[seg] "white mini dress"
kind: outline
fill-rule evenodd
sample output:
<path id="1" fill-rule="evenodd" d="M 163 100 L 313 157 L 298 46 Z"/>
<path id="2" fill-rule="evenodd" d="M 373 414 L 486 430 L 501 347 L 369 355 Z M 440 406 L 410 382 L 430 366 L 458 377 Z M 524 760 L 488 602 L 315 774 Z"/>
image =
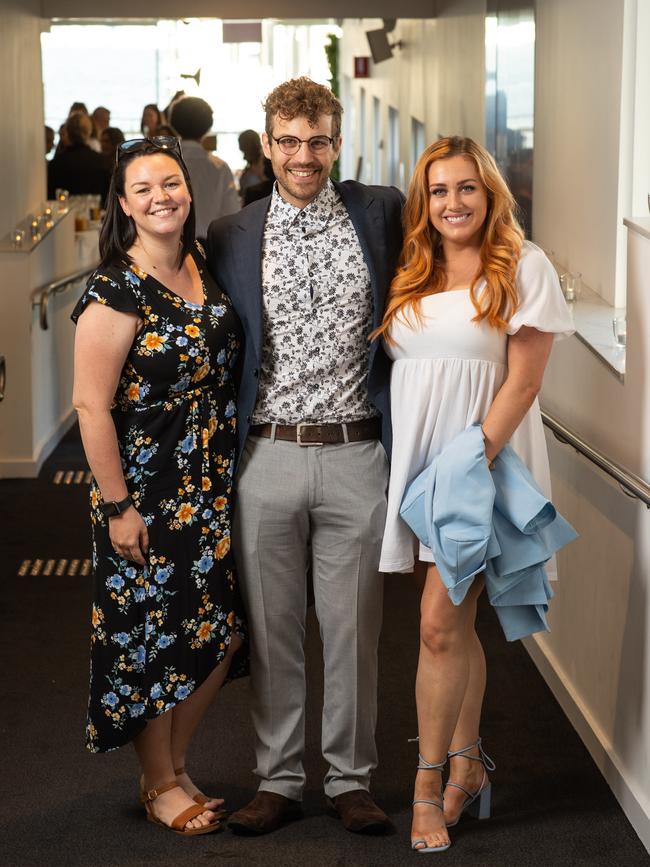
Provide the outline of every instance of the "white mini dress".
<path id="1" fill-rule="evenodd" d="M 555 334 L 556 340 L 574 333 L 572 315 L 563 297 L 556 272 L 542 250 L 532 243 L 524 241 L 517 271 L 519 306 L 504 332 L 484 323 L 471 322 L 476 313 L 470 298 L 469 288 L 432 294 L 421 300 L 422 323 L 418 324 L 412 312 L 396 317 L 389 332 L 396 343 L 384 347 L 393 361 L 391 376 L 391 406 L 393 439 L 387 515 L 379 568 L 383 572 L 412 572 L 416 557 L 424 562 L 434 562 L 431 550 L 422 545 L 398 513 L 406 487 L 455 436 L 472 424 L 484 420 L 507 374 L 507 338 L 524 326 Z M 550 498 L 550 477 L 547 451 L 538 401 L 536 399 L 509 442 L 526 464 L 543 492 Z M 550 579 L 555 578 L 553 562 L 547 569 Z"/>

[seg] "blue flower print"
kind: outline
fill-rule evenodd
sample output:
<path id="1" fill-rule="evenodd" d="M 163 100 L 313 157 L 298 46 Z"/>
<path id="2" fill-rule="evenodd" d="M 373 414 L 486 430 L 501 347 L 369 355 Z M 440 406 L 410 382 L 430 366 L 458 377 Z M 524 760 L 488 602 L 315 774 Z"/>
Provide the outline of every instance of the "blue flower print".
<path id="1" fill-rule="evenodd" d="M 216 361 L 217 364 L 221 365 L 225 363 L 226 359 L 226 353 L 224 349 L 221 349 L 217 356 Z"/>
<path id="2" fill-rule="evenodd" d="M 102 699 L 103 704 L 104 704 L 111 708 L 115 708 L 119 703 L 119 697 L 112 691 L 105 694 Z"/>
<path id="3" fill-rule="evenodd" d="M 169 570 L 166 568 L 158 568 L 153 578 L 158 584 L 162 584 L 166 583 L 169 577 Z"/>
<path id="4" fill-rule="evenodd" d="M 183 336 L 179 336 L 176 340 L 176 345 L 182 347 L 186 346 L 188 342 L 187 337 Z"/>
<path id="5" fill-rule="evenodd" d="M 211 305 L 211 311 L 214 316 L 219 317 L 223 316 L 225 314 L 226 310 L 225 306 L 221 305 Z"/>
<path id="6" fill-rule="evenodd" d="M 196 445 L 196 439 L 193 434 L 189 434 L 181 443 L 181 451 L 186 454 L 191 453 L 195 449 Z"/>
<path id="7" fill-rule="evenodd" d="M 208 554 L 204 554 L 198 562 L 197 566 L 200 573 L 205 573 L 209 572 L 213 565 L 214 561 L 212 556 Z"/>
<path id="8" fill-rule="evenodd" d="M 197 356 L 199 352 L 199 348 L 192 346 L 188 351 L 188 355 L 192 357 L 193 357 Z"/>
<path id="9" fill-rule="evenodd" d="M 121 590 L 125 583 L 123 578 L 117 573 L 109 577 L 108 582 L 107 581 L 108 586 L 116 590 Z"/>
<path id="10" fill-rule="evenodd" d="M 124 571 L 125 577 L 130 580 L 132 580 L 136 575 L 136 569 L 133 567 L 127 567 Z"/>
<path id="11" fill-rule="evenodd" d="M 170 646 L 173 642 L 173 636 L 162 634 L 158 639 L 157 644 L 159 648 L 164 649 Z"/>
<path id="12" fill-rule="evenodd" d="M 154 450 L 150 448 L 146 448 L 142 447 L 140 451 L 136 457 L 136 462 L 142 465 L 148 462 L 152 456 L 154 452 Z"/>
<path id="13" fill-rule="evenodd" d="M 145 649 L 143 645 L 139 645 L 137 649 L 131 652 L 130 657 L 136 664 L 141 665 L 145 662 L 146 657 L 146 653 Z"/>
<path id="14" fill-rule="evenodd" d="M 170 390 L 173 392 L 181 392 L 187 389 L 191 381 L 191 377 L 189 374 L 184 376 L 175 384 L 171 385 Z"/>
<path id="15" fill-rule="evenodd" d="M 141 281 L 133 271 L 129 269 L 129 270 L 123 272 L 126 282 L 130 284 L 135 287 L 140 287 Z"/>
<path id="16" fill-rule="evenodd" d="M 206 520 L 210 518 L 213 514 L 212 509 L 205 509 L 202 514 L 202 518 Z"/>
<path id="17" fill-rule="evenodd" d="M 145 707 L 143 703 L 137 703 L 130 706 L 129 711 L 131 717 L 136 717 L 142 715 Z"/>
<path id="18" fill-rule="evenodd" d="M 227 419 L 235 415 L 236 407 L 235 403 L 231 399 L 226 406 L 224 414 Z"/>
<path id="19" fill-rule="evenodd" d="M 183 685 L 179 685 L 176 689 L 173 696 L 179 700 L 183 700 L 190 694 L 190 690 L 187 686 Z"/>
<path id="20" fill-rule="evenodd" d="M 130 638 L 127 632 L 121 632 L 113 635 L 111 639 L 122 647 L 124 647 L 128 645 Z"/>
<path id="21" fill-rule="evenodd" d="M 127 684 L 123 684 L 119 689 L 120 694 L 126 696 L 130 695 L 132 691 L 131 686 Z"/>
<path id="22" fill-rule="evenodd" d="M 136 602 L 140 602 L 144 601 L 146 597 L 146 593 L 144 587 L 137 587 L 134 592 L 134 598 Z"/>
<path id="23" fill-rule="evenodd" d="M 151 687 L 150 694 L 151 699 L 155 700 L 159 698 L 162 694 L 162 685 L 158 682 Z"/>

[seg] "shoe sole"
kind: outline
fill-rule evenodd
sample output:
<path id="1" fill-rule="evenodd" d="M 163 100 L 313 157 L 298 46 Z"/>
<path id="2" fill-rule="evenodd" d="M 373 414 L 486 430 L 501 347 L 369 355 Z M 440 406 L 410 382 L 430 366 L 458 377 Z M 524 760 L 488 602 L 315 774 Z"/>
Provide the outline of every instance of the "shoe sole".
<path id="1" fill-rule="evenodd" d="M 256 828 L 234 821 L 227 822 L 227 826 L 235 835 L 252 837 L 267 834 L 279 829 L 285 825 L 303 818 L 302 812 L 294 815 L 290 815 L 283 817 L 281 821 L 269 828 Z"/>

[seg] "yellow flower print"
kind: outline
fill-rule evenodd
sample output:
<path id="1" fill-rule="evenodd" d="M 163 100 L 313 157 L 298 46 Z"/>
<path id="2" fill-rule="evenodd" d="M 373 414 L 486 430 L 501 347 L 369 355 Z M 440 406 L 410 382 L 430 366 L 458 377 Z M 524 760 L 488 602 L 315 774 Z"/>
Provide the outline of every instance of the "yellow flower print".
<path id="1" fill-rule="evenodd" d="M 95 488 L 92 488 L 90 498 L 92 507 L 95 508 L 98 504 L 98 497 L 97 492 Z"/>
<path id="2" fill-rule="evenodd" d="M 175 513 L 175 517 L 178 518 L 179 522 L 189 524 L 191 521 L 198 508 L 193 506 L 189 503 L 181 503 L 179 510 Z"/>
<path id="3" fill-rule="evenodd" d="M 160 351 L 167 340 L 167 336 L 162 336 L 155 332 L 148 332 L 144 337 L 145 347 L 151 351 Z"/>
<path id="4" fill-rule="evenodd" d="M 194 325 L 187 325 L 184 330 L 186 335 L 192 338 L 196 338 L 200 333 L 199 328 Z"/>
<path id="5" fill-rule="evenodd" d="M 224 510 L 227 504 L 227 499 L 221 495 L 214 500 L 214 506 L 215 510 L 220 511 Z"/>
<path id="6" fill-rule="evenodd" d="M 234 622 L 234 613 L 232 610 L 228 615 L 227 620 L 227 625 L 232 626 Z"/>
<path id="7" fill-rule="evenodd" d="M 132 401 L 138 401 L 140 397 L 140 388 L 138 384 L 134 382 L 129 385 L 127 393 L 128 399 Z"/>
<path id="8" fill-rule="evenodd" d="M 202 478 L 202 489 L 203 491 L 207 491 L 211 489 L 212 485 L 211 481 L 208 477 L 204 476 Z"/>
<path id="9" fill-rule="evenodd" d="M 103 618 L 103 612 L 94 605 L 93 604 L 92 613 L 92 623 L 93 627 L 97 627 L 101 622 Z"/>
<path id="10" fill-rule="evenodd" d="M 215 551 L 215 555 L 216 559 L 223 559 L 226 555 L 230 549 L 230 537 L 228 536 L 220 540 L 216 546 Z"/>
<path id="11" fill-rule="evenodd" d="M 192 382 L 198 382 L 207 376 L 210 371 L 210 367 L 209 363 L 205 363 L 196 371 L 192 377 Z"/>
<path id="12" fill-rule="evenodd" d="M 211 417 L 208 421 L 208 427 L 209 437 L 212 437 L 215 432 L 217 428 L 217 421 L 215 417 Z"/>
<path id="13" fill-rule="evenodd" d="M 200 640 L 204 641 L 210 638 L 211 634 L 215 627 L 214 625 L 204 620 L 200 625 L 197 631 L 197 635 Z"/>

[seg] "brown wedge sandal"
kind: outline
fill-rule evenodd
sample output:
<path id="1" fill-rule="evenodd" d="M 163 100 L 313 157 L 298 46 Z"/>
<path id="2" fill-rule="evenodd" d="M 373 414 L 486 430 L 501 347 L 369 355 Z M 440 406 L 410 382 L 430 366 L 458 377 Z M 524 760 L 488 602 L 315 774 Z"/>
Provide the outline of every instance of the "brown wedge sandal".
<path id="1" fill-rule="evenodd" d="M 175 788 L 183 788 L 174 780 L 149 791 L 142 791 L 141 798 L 145 808 L 148 821 L 161 826 L 177 834 L 188 836 L 200 835 L 217 831 L 223 827 L 221 822 L 217 819 L 208 825 L 198 828 L 185 828 L 187 823 L 205 811 L 205 808 L 200 805 L 189 807 L 184 810 L 175 817 L 169 826 L 155 815 L 152 806 L 153 802 L 161 795 Z"/>
<path id="2" fill-rule="evenodd" d="M 199 805 L 205 807 L 206 803 L 212 799 L 200 792 L 198 792 L 191 798 Z M 216 819 L 223 819 L 228 815 L 227 810 L 223 808 L 206 808 L 215 813 Z M 184 766 L 180 768 L 174 769 L 174 773 L 177 777 L 187 772 Z"/>

